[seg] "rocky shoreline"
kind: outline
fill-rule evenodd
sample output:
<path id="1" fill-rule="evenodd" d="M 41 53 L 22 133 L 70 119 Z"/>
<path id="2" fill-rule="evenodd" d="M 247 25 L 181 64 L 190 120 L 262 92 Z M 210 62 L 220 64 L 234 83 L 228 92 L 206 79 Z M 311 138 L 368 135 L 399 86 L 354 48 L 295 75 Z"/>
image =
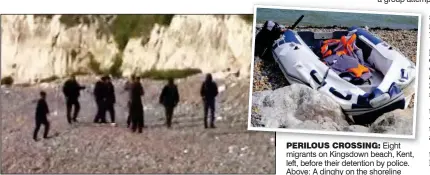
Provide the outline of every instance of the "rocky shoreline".
<path id="1" fill-rule="evenodd" d="M 327 115 L 319 113 L 315 114 L 315 118 L 302 118 L 292 115 L 301 107 L 292 107 L 290 108 L 283 106 L 280 110 L 287 112 L 283 114 L 270 114 L 262 112 L 262 105 L 255 99 L 260 99 L 261 94 L 272 93 L 281 96 L 293 96 L 292 92 L 301 90 L 308 91 L 306 87 L 290 86 L 284 77 L 281 71 L 275 62 L 266 62 L 255 56 L 254 61 L 253 84 L 253 93 L 252 122 L 254 126 L 267 127 L 267 123 L 276 128 L 280 127 L 318 129 L 324 130 L 347 131 L 381 133 L 412 134 L 413 109 L 414 105 L 413 100 L 413 96 L 408 109 L 404 111 L 397 110 L 379 117 L 382 121 L 377 120 L 373 125 L 356 127 L 353 125 L 345 124 L 344 120 L 336 120 L 339 118 L 346 118 L 342 115 Z M 400 30 L 372 28 L 368 30 L 375 34 L 385 41 L 392 45 L 416 64 L 417 42 L 417 30 Z M 330 32 L 336 30 L 344 30 L 344 28 L 335 26 L 312 28 L 314 27 L 299 27 L 296 31 Z M 313 98 L 307 95 L 303 95 L 306 97 L 295 98 L 294 97 L 290 100 L 284 101 L 286 103 L 301 104 L 297 102 L 302 100 L 307 97 Z M 265 114 L 275 116 L 274 121 L 267 121 L 263 122 Z M 307 107 L 321 106 L 314 101 L 308 101 Z M 333 104 L 332 109 L 328 110 L 336 110 L 340 107 Z M 291 127 L 291 122 L 296 124 Z M 379 129 L 384 126 L 386 129 Z M 327 117 L 331 119 L 326 121 Z M 323 113 L 328 111 L 320 111 Z M 276 107 L 281 107 L 275 104 Z"/>
<path id="2" fill-rule="evenodd" d="M 2 115 L 2 173 L 9 173 L 224 173 L 228 174 L 241 173 L 247 174 L 252 173 L 275 174 L 275 133 L 247 131 L 249 88 L 249 79 L 239 79 L 234 76 L 220 76 L 214 75 L 219 86 L 220 94 L 217 100 L 216 129 L 204 129 L 202 115 L 203 111 L 199 93 L 200 84 L 204 77 L 200 74 L 177 81 L 181 97 L 181 103 L 176 110 L 171 130 L 164 126 L 164 110 L 157 102 L 160 91 L 165 82 L 144 79 L 143 83 L 146 93 L 144 98 L 145 120 L 147 127 L 142 134 L 133 134 L 126 128 L 127 94 L 122 90 L 126 79 L 114 79 L 117 100 L 116 109 L 118 127 L 112 127 L 108 125 L 97 125 L 92 123 L 96 110 L 95 104 L 91 92 L 95 81 L 94 77 L 78 77 L 79 81 L 87 87 L 80 98 L 81 108 L 79 123 L 71 127 L 66 122 L 64 101 L 61 91 L 61 80 L 54 82 L 40 84 L 28 87 L 2 87 L 1 91 Z M 35 101 L 40 90 L 46 91 L 48 95 L 48 103 L 52 113 L 49 117 L 52 127 L 51 134 L 56 137 L 34 143 L 31 137 L 34 125 L 34 115 Z"/>

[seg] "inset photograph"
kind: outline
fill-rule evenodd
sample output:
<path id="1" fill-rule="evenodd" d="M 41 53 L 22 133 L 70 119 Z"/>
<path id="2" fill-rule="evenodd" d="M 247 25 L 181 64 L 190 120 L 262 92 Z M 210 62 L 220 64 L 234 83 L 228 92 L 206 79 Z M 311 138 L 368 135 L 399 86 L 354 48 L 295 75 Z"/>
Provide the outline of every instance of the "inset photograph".
<path id="1" fill-rule="evenodd" d="M 95 173 L 110 174 L 145 174 L 191 173 L 206 174 L 215 173 L 230 174 L 275 173 L 275 133 L 266 133 L 247 130 L 252 42 L 252 15 L 181 15 L 167 14 L 101 15 L 97 14 L 83 15 L 1 15 L 1 139 L 1 174 L 25 174 L 29 173 L 52 174 L 91 174 Z"/>
<path id="2" fill-rule="evenodd" d="M 262 131 L 295 132 L 327 134 L 356 135 L 415 138 L 415 126 L 416 102 L 415 93 L 417 93 L 419 33 L 421 17 L 417 14 L 400 14 L 377 12 L 366 12 L 354 11 L 275 7 L 269 6 L 255 6 L 253 49 L 254 53 L 252 82 L 252 95 L 250 103 L 249 129 Z"/>

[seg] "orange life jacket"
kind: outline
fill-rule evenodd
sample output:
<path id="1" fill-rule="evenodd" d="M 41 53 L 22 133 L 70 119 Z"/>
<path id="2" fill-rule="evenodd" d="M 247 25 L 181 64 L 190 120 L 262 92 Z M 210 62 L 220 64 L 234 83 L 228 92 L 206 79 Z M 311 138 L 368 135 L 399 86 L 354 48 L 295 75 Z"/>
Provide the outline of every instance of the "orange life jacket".
<path id="1" fill-rule="evenodd" d="M 354 50 L 353 45 L 356 39 L 356 34 L 354 34 L 347 40 L 345 36 L 342 36 L 341 39 L 332 39 L 326 40 L 324 41 L 322 46 L 321 47 L 321 53 L 323 58 L 324 58 L 333 54 L 333 50 L 329 50 L 329 46 L 334 45 L 338 45 L 338 46 L 335 50 L 336 54 L 339 56 L 345 54 L 352 55 L 352 54 Z"/>
<path id="2" fill-rule="evenodd" d="M 356 40 L 356 34 L 354 34 L 348 39 L 347 40 L 346 36 L 343 36 L 339 39 L 331 39 L 323 41 L 323 46 L 322 44 L 321 49 L 322 59 L 332 55 L 334 51 L 335 52 L 337 56 L 347 55 L 349 56 L 353 56 L 354 51 L 354 47 L 353 46 Z M 363 65 L 359 63 L 357 67 L 347 69 L 347 71 L 355 75 L 355 77 L 359 78 L 365 73 L 369 72 L 369 69 Z M 329 50 L 329 46 L 333 46 L 336 45 L 338 46 L 333 50 Z M 324 61 L 323 62 L 326 64 Z"/>

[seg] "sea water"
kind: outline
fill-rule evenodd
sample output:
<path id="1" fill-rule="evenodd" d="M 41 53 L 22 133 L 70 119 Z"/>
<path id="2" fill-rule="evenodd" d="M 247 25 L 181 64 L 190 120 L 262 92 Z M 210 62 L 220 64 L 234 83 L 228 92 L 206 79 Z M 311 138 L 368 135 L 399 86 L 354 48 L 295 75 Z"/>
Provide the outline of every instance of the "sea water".
<path id="1" fill-rule="evenodd" d="M 319 11 L 297 10 L 278 9 L 258 8 L 257 11 L 257 23 L 263 23 L 267 20 L 273 20 L 277 22 L 282 25 L 291 26 L 301 15 L 305 16 L 299 24 L 299 26 L 333 26 L 333 25 L 349 27 L 352 26 L 361 26 L 376 27 L 396 29 L 418 29 L 418 16 L 390 15 L 379 14 L 357 13 L 335 12 Z"/>

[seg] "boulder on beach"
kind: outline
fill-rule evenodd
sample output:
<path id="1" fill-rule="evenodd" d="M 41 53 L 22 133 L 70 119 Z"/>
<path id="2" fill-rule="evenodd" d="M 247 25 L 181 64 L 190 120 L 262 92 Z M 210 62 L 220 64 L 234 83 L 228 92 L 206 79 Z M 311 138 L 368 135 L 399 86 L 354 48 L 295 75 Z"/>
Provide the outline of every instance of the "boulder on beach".
<path id="1" fill-rule="evenodd" d="M 405 135 L 412 135 L 413 131 L 413 116 L 409 115 L 406 111 L 402 110 L 397 110 L 390 112 L 383 115 L 378 118 L 370 127 L 370 132 L 375 133 L 384 133 L 388 134 Z"/>
<path id="2" fill-rule="evenodd" d="M 309 129 L 309 125 L 315 125 L 316 129 L 336 130 L 344 127 L 348 125 L 341 108 L 333 99 L 310 88 L 304 85 L 296 84 L 277 89 L 273 91 L 269 91 L 255 92 L 253 95 L 253 118 L 260 116 L 260 119 L 254 119 L 254 126 L 276 127 Z M 311 123 L 313 124 L 306 125 L 303 123 Z"/>
<path id="3" fill-rule="evenodd" d="M 370 131 L 369 128 L 361 125 L 351 125 L 349 126 L 348 126 L 344 128 L 343 127 L 343 131 L 350 132 L 361 132 L 368 133 Z"/>
<path id="4" fill-rule="evenodd" d="M 412 135 L 413 131 L 413 116 L 411 116 L 411 109 L 401 110 L 397 110 L 387 113 L 377 118 L 370 126 L 351 125 L 347 121 L 341 107 L 331 98 L 323 94 L 304 85 L 296 84 L 277 89 L 272 91 L 270 90 L 254 92 L 252 98 L 252 106 L 251 123 L 253 127 L 286 128 L 313 130 L 340 131 L 350 132 L 373 133 L 398 134 L 403 135 Z"/>

